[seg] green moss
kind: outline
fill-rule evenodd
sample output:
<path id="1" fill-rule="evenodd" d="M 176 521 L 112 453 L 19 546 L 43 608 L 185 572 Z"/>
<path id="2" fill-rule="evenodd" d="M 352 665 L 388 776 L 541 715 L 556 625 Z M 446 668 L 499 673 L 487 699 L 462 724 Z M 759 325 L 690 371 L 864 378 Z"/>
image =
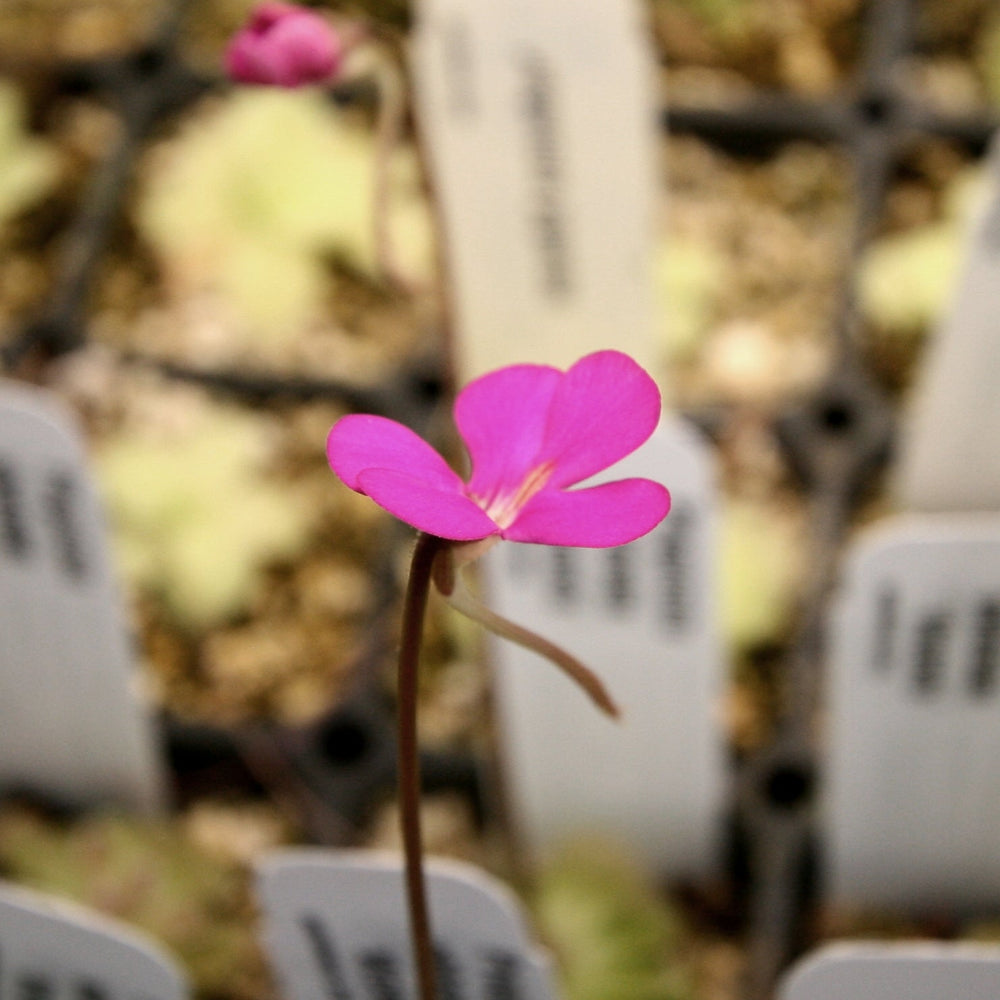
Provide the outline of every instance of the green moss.
<path id="1" fill-rule="evenodd" d="M 568 846 L 541 874 L 533 907 L 544 942 L 554 950 L 566 1000 L 689 1000 L 694 995 L 692 979 L 681 958 L 682 928 L 675 912 L 653 892 L 623 850 L 603 841 L 584 841 Z"/>
<path id="2" fill-rule="evenodd" d="M 134 925 L 160 941 L 185 967 L 200 997 L 250 998 L 265 995 L 266 973 L 255 942 L 254 915 L 246 873 L 232 863 L 224 862 L 196 848 L 174 824 L 135 820 L 119 816 L 92 816 L 68 828 L 48 823 L 25 811 L 0 812 L 0 867 L 8 879 L 36 890 L 62 896 Z"/>

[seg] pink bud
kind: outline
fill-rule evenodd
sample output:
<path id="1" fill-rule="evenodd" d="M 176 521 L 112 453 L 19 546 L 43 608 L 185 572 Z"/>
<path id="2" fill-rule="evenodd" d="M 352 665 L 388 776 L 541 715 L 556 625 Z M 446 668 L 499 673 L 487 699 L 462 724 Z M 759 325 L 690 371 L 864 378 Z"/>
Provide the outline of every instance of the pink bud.
<path id="1" fill-rule="evenodd" d="M 335 32 L 320 16 L 304 8 L 289 4 L 267 0 L 255 9 L 248 24 L 232 38 L 226 52 L 225 63 L 228 75 L 238 82 L 279 86 L 289 88 L 330 80 L 339 69 L 343 54 L 341 41 Z"/>

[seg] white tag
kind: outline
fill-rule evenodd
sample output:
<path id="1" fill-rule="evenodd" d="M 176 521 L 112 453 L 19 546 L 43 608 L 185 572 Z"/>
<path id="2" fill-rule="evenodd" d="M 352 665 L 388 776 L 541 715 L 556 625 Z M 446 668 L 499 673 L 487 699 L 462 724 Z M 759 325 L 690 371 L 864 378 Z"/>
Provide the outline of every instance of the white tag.
<path id="1" fill-rule="evenodd" d="M 867 534 L 851 551 L 831 630 L 827 825 L 831 893 L 837 900 L 855 903 L 920 907 L 995 905 L 1000 893 L 1000 858 L 996 837 L 1000 824 L 1000 550 L 1000 516 L 937 516 L 899 518 Z"/>
<path id="2" fill-rule="evenodd" d="M 716 856 L 718 821 L 725 781 L 722 739 L 717 710 L 725 679 L 716 608 L 716 507 L 713 466 L 707 447 L 686 424 L 673 417 L 663 422 L 649 443 L 600 478 L 644 476 L 664 482 L 672 492 L 672 511 L 660 526 L 644 538 L 616 549 L 567 549 L 503 543 L 484 558 L 487 601 L 497 612 L 566 648 L 599 674 L 624 712 L 618 723 L 600 714 L 558 669 L 533 653 L 500 639 L 493 642 L 503 754 L 515 811 L 530 841 L 539 848 L 574 832 L 602 830 L 627 838 L 657 870 L 672 874 L 704 873 Z"/>
<path id="3" fill-rule="evenodd" d="M 625 0 L 586 4 L 575 0 L 516 0 L 500 5 L 471 0 L 420 0 L 413 57 L 417 104 L 442 215 L 453 303 L 462 340 L 454 346 L 463 380 L 516 361 L 547 363 L 563 368 L 591 351 L 613 347 L 629 354 L 647 368 L 653 363 L 651 270 L 654 205 L 655 126 L 651 60 L 642 39 L 638 4 Z"/>
<path id="4" fill-rule="evenodd" d="M 95 913 L 40 895 L 2 884 L 0 888 L 0 996 L 25 1000 L 181 1000 L 188 996 L 187 985 L 177 966 L 157 947 L 132 930 Z"/>
<path id="5" fill-rule="evenodd" d="M 119 597 L 111 577 L 104 527 L 85 463 L 84 454 L 69 417 L 41 392 L 11 383 L 0 383 L 0 788 L 29 789 L 76 806 L 107 800 L 143 810 L 155 809 L 161 798 L 161 779 L 149 722 L 130 691 L 133 669 Z"/>
<path id="6" fill-rule="evenodd" d="M 393 855 L 364 851 L 326 851 L 303 849 L 275 852 L 259 866 L 259 892 L 263 908 L 266 944 L 288 1000 L 404 1000 L 415 995 L 401 860 Z M 439 990 L 442 1000 L 555 1000 L 547 960 L 529 942 L 517 902 L 507 889 L 471 866 L 432 858 L 427 862 L 428 902 L 437 955 Z"/>
<path id="7" fill-rule="evenodd" d="M 905 1000 L 986 1000 L 1000 996 L 1000 948 L 981 945 L 907 942 L 898 944 L 838 944 L 829 946 L 799 962 L 785 977 L 778 994 L 778 1000 Z"/>
<path id="8" fill-rule="evenodd" d="M 917 388 L 902 443 L 899 482 L 900 503 L 907 508 L 925 511 L 972 510 L 1000 512 L 1000 450 L 995 445 L 1000 436 L 1000 406 L 997 399 L 1000 382 L 1000 311 L 997 307 L 997 290 L 1000 285 L 1000 142 L 995 142 L 990 158 L 991 200 L 974 229 L 966 250 L 967 258 L 951 310 L 928 349 L 923 381 Z"/>

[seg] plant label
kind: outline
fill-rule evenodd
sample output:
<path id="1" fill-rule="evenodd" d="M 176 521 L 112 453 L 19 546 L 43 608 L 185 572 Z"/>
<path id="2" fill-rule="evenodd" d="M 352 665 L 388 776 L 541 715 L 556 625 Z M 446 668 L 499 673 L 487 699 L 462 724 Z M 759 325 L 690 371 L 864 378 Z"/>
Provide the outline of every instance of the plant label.
<path id="1" fill-rule="evenodd" d="M 881 1000 L 983 1000 L 1000 995 L 1000 949 L 982 945 L 909 942 L 897 944 L 865 943 L 831 945 L 800 961 L 785 977 L 777 1000 L 846 1000 L 850 998 L 877 998 Z"/>
<path id="2" fill-rule="evenodd" d="M 991 199 L 972 231 L 963 270 L 952 306 L 928 350 L 922 385 L 918 385 L 902 445 L 899 480 L 900 501 L 906 508 L 922 511 L 976 510 L 1000 512 L 1000 450 L 995 446 L 1000 434 L 1000 412 L 997 389 L 1000 379 L 1000 312 L 996 307 L 996 290 L 1000 283 L 1000 142 L 995 143 L 990 159 Z"/>
<path id="3" fill-rule="evenodd" d="M 722 653 L 715 606 L 716 520 L 713 468 L 707 448 L 687 424 L 669 417 L 645 446 L 600 478 L 643 476 L 667 482 L 672 494 L 672 510 L 663 523 L 649 535 L 621 548 L 595 550 L 502 544 L 484 559 L 488 604 L 499 613 L 567 649 L 600 675 L 623 711 L 618 723 L 599 713 L 559 670 L 536 654 L 498 638 L 493 644 L 502 750 L 514 812 L 530 843 L 539 849 L 573 832 L 601 830 L 623 837 L 657 869 L 671 875 L 704 873 L 717 853 L 717 828 L 725 782 L 722 734 L 718 712 L 724 682 Z"/>
<path id="4" fill-rule="evenodd" d="M 1000 544 L 1000 516 L 923 515 L 893 520 L 857 542 L 847 562 L 842 588 L 831 623 L 827 825 L 830 893 L 840 902 L 922 908 L 995 906 L 1000 890 L 1000 861 L 995 842 L 1000 823 Z"/>
<path id="5" fill-rule="evenodd" d="M 49 897 L 0 884 L 0 995 L 21 1000 L 183 1000 L 190 994 L 184 978 L 174 962 L 157 947 L 137 933 L 102 916 Z"/>
<path id="6" fill-rule="evenodd" d="M 401 1000 L 415 995 L 402 864 L 397 856 L 379 852 L 294 849 L 273 853 L 259 867 L 259 893 L 262 905 L 267 949 L 289 1000 Z M 530 945 L 518 903 L 506 888 L 469 865 L 431 858 L 427 864 L 428 905 L 434 934 L 440 997 L 449 1000 L 555 1000 L 546 958 Z"/>
<path id="7" fill-rule="evenodd" d="M 78 438 L 69 417 L 41 392 L 11 383 L 0 383 L 0 789 L 29 791 L 75 806 L 107 801 L 142 810 L 154 810 L 161 798 L 161 778 L 150 724 L 133 695 L 134 671 L 119 596 L 113 583 L 103 523 Z"/>
<path id="8" fill-rule="evenodd" d="M 565 366 L 592 351 L 615 346 L 648 368 L 652 362 L 651 248 L 655 187 L 655 129 L 651 59 L 643 40 L 639 5 L 627 0 L 582 4 L 577 0 L 518 0 L 498 6 L 473 0 L 423 0 L 418 6 L 413 62 L 417 107 L 440 211 L 454 313 L 461 339 L 453 348 L 463 380 L 518 360 Z"/>

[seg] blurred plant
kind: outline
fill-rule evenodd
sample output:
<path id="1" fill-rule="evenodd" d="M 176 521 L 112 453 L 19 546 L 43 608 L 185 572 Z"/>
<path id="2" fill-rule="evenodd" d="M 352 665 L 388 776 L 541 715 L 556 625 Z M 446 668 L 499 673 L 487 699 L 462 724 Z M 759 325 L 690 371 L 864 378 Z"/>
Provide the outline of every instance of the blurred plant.
<path id="1" fill-rule="evenodd" d="M 38 200 L 52 187 L 59 174 L 59 157 L 54 148 L 46 142 L 28 136 L 25 131 L 23 98 L 13 84 L 0 82 L 0 223 L 4 222 Z"/>
<path id="2" fill-rule="evenodd" d="M 981 168 L 971 168 L 959 174 L 945 192 L 942 219 L 909 231 L 884 237 L 873 244 L 862 259 L 858 279 L 862 307 L 867 316 L 883 330 L 899 336 L 914 336 L 924 332 L 941 317 L 954 289 L 962 253 L 962 241 L 984 194 L 984 180 Z"/>
<path id="3" fill-rule="evenodd" d="M 218 293 L 236 321 L 256 342 L 271 342 L 278 350 L 307 325 L 322 319 L 329 264 L 334 259 L 370 280 L 411 293 L 431 285 L 436 265 L 432 220 L 416 150 L 404 144 L 407 92 L 396 43 L 370 23 L 344 20 L 336 31 L 318 11 L 267 0 L 252 11 L 247 25 L 232 38 L 225 55 L 227 71 L 236 82 L 268 85 L 296 92 L 241 91 L 217 104 L 166 147 L 138 206 L 139 225 L 161 258 L 168 279 L 184 297 L 195 291 Z M 317 87 L 335 82 L 368 82 L 377 92 L 373 131 L 357 115 L 340 110 Z"/>
<path id="4" fill-rule="evenodd" d="M 665 10 L 678 9 L 693 15 L 716 40 L 724 41 L 740 33 L 746 27 L 751 11 L 747 0 L 651 0 L 654 13 Z"/>
<path id="5" fill-rule="evenodd" d="M 733 651 L 744 653 L 754 648 L 779 642 L 791 619 L 800 575 L 802 542 L 793 520 L 773 505 L 747 499 L 730 500 L 724 508 L 722 521 L 721 568 L 723 631 Z"/>
<path id="6" fill-rule="evenodd" d="M 374 219 L 376 194 L 375 149 L 370 131 L 312 91 L 285 92 L 256 90 L 237 92 L 196 120 L 163 153 L 138 201 L 138 222 L 163 264 L 168 282 L 182 294 L 205 289 L 219 293 L 250 336 L 274 341 L 275 349 L 321 313 L 327 288 L 327 259 L 339 256 L 351 269 L 376 277 L 378 260 Z M 401 271 L 417 280 L 428 280 L 432 271 L 432 238 L 429 210 L 423 197 L 415 153 L 409 148 L 397 148 L 389 164 L 388 201 L 394 212 L 388 224 L 401 237 L 393 243 Z"/>
<path id="7" fill-rule="evenodd" d="M 624 850 L 605 841 L 587 840 L 564 846 L 540 872 L 532 906 L 543 940 L 554 950 L 566 1000 L 691 1000 L 695 995 L 693 978 L 682 960 L 683 929 L 676 912 L 651 889 Z"/>
<path id="8" fill-rule="evenodd" d="M 994 106 L 1000 106 L 1000 10 L 994 6 L 984 22 L 975 47 L 975 59 L 976 65 L 983 79 L 987 97 Z"/>
<path id="9" fill-rule="evenodd" d="M 300 552 L 307 539 L 309 517 L 306 505 L 298 503 L 290 488 L 270 484 L 261 474 L 261 459 L 267 431 L 265 418 L 237 411 L 214 409 L 195 416 L 179 429 L 161 432 L 158 438 L 147 433 L 125 432 L 108 439 L 98 457 L 98 469 L 113 519 L 118 547 L 127 577 L 136 585 L 157 592 L 182 625 L 194 631 L 244 611 L 253 595 L 260 570 L 270 562 L 291 558 Z"/>
<path id="10" fill-rule="evenodd" d="M 660 242 L 654 264 L 654 279 L 661 324 L 661 341 L 668 359 L 676 361 L 689 360 L 701 345 L 711 321 L 713 304 L 723 285 L 723 264 L 718 254 L 706 243 L 689 238 L 673 236 Z"/>
<path id="11" fill-rule="evenodd" d="M 267 976 L 253 933 L 254 913 L 245 871 L 198 848 L 173 824 L 94 814 L 66 828 L 45 822 L 30 812 L 7 809 L 0 816 L 0 864 L 6 876 L 34 890 L 61 895 L 142 928 L 172 950 L 190 971 L 198 997 L 225 996 L 248 1000 L 264 995 Z"/>
<path id="12" fill-rule="evenodd" d="M 748 0 L 668 0 L 688 9 L 697 16 L 714 31 L 724 36 L 737 32 L 744 26 L 748 15 Z"/>

